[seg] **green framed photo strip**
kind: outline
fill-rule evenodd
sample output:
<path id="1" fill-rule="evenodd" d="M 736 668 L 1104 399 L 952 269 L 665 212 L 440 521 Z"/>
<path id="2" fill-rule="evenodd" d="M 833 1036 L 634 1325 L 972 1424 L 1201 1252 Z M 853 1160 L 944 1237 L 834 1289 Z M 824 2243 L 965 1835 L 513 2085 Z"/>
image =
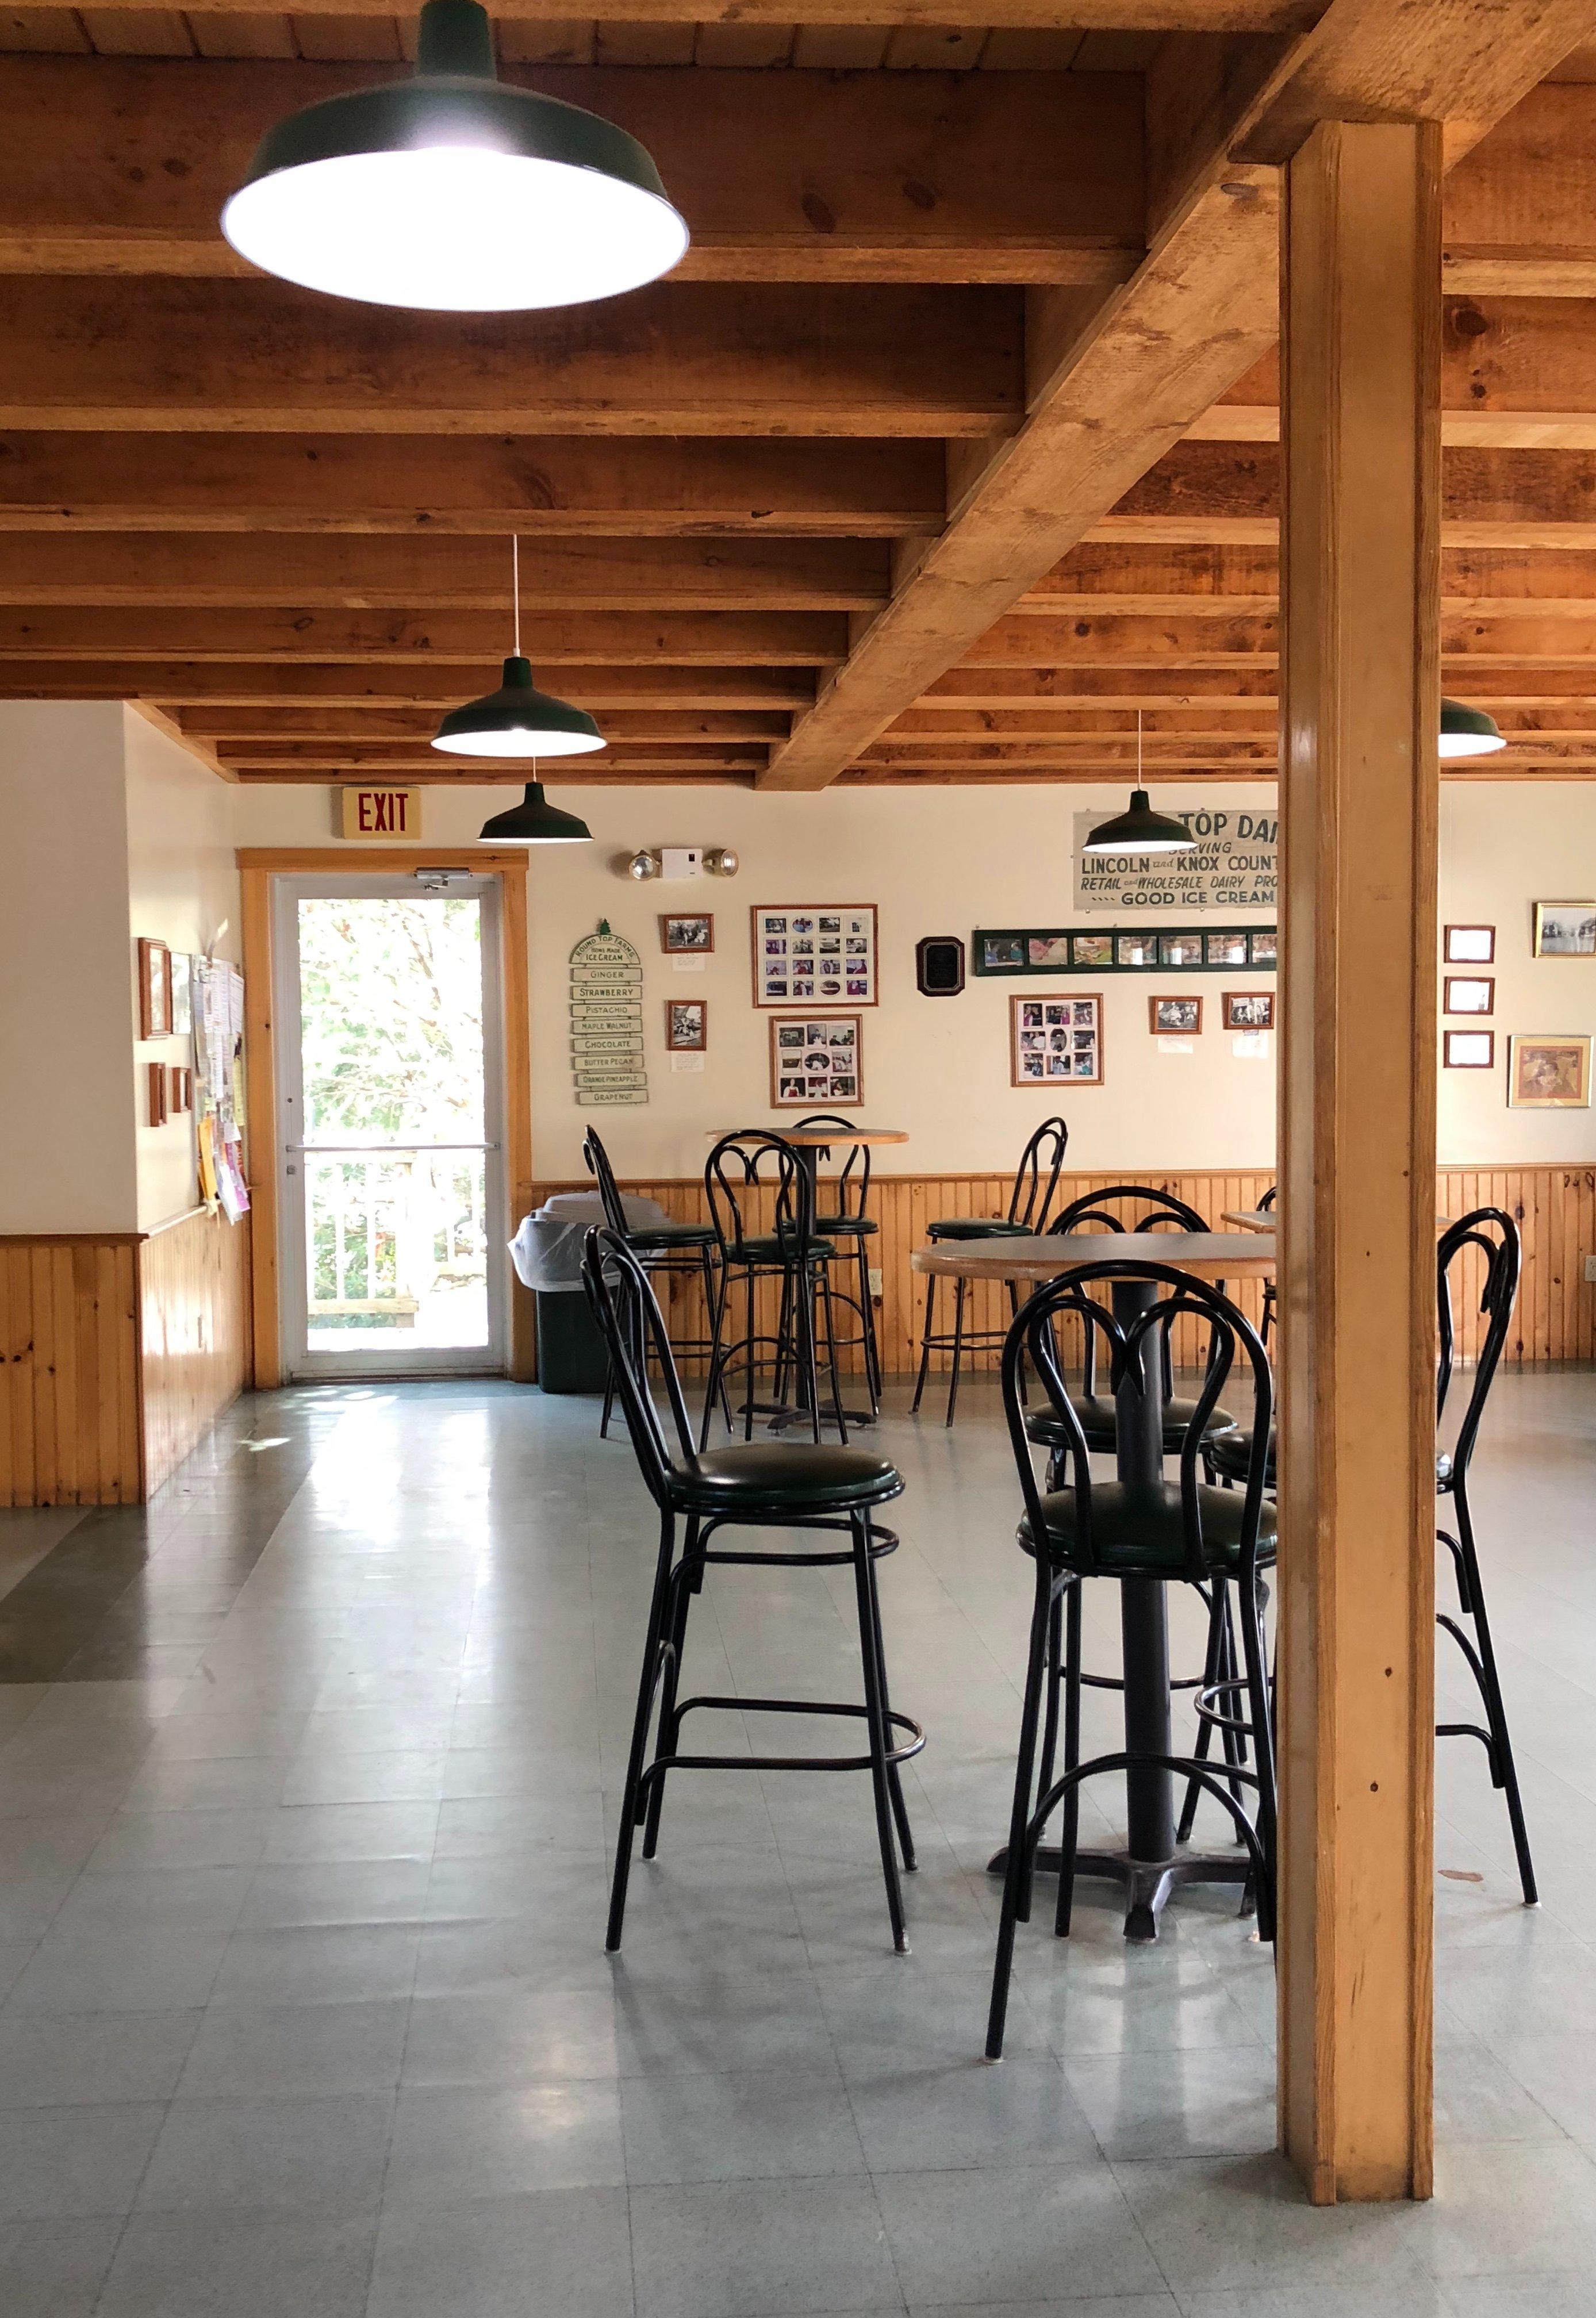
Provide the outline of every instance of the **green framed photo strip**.
<path id="1" fill-rule="evenodd" d="M 1278 961 L 1277 928 L 1168 927 L 1143 922 L 1132 929 L 976 929 L 972 937 L 973 970 L 977 977 L 1061 975 L 1081 973 L 1198 971 L 1242 966 L 1273 970 Z"/>

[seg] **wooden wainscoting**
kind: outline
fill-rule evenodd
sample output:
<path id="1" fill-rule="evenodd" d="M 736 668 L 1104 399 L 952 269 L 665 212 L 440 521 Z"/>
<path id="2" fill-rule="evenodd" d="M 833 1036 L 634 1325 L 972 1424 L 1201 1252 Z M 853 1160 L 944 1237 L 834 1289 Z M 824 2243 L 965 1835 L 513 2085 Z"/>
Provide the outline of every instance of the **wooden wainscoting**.
<path id="1" fill-rule="evenodd" d="M 249 1219 L 232 1226 L 220 1214 L 200 1208 L 154 1232 L 139 1248 L 141 1391 L 145 1495 L 153 1494 L 197 1442 L 206 1426 L 236 1398 L 249 1379 L 252 1360 Z"/>
<path id="2" fill-rule="evenodd" d="M 1596 1360 L 1596 1289 L 1583 1281 L 1583 1255 L 1596 1251 L 1596 1169 L 1565 1165 L 1489 1170 L 1445 1166 L 1437 1172 L 1439 1211 L 1455 1218 L 1479 1206 L 1497 1205 L 1516 1217 L 1523 1237 L 1524 1269 L 1511 1359 L 1529 1362 Z M 874 1176 L 870 1208 L 881 1228 L 872 1245 L 872 1260 L 883 1275 L 877 1320 L 885 1368 L 893 1374 L 913 1371 L 925 1302 L 925 1280 L 910 1271 L 910 1253 L 926 1241 L 928 1223 L 940 1217 L 1000 1215 L 1005 1210 L 1011 1178 L 997 1174 Z M 1273 1170 L 1067 1174 L 1061 1178 L 1059 1202 L 1128 1178 L 1175 1195 L 1215 1226 L 1224 1211 L 1252 1208 L 1275 1179 Z M 708 1214 L 701 1180 L 638 1177 L 623 1188 L 658 1200 L 674 1218 L 699 1221 Z M 966 1311 L 970 1328 L 1000 1326 L 1008 1315 L 1008 1296 L 1000 1285 L 974 1285 Z M 1479 1331 L 1477 1282 L 1466 1273 L 1457 1315 L 1460 1352 L 1472 1354 Z M 690 1280 L 678 1283 L 671 1314 L 673 1334 L 697 1334 L 702 1299 Z M 1255 1321 L 1261 1311 L 1261 1282 L 1235 1282 L 1232 1293 Z M 534 1195 L 540 1200 L 557 1190 L 592 1189 L 589 1181 L 541 1183 Z M 938 1326 L 952 1322 L 946 1283 L 938 1289 Z M 1178 1341 L 1178 1352 L 1189 1359 L 1195 1345 Z M 988 1352 L 980 1364 L 995 1368 L 997 1356 Z"/>
<path id="3" fill-rule="evenodd" d="M 0 1240 L 0 1506 L 139 1504 L 159 1486 L 247 1380 L 249 1358 L 249 1229 L 200 1208 L 151 1235 L 54 1235 Z"/>

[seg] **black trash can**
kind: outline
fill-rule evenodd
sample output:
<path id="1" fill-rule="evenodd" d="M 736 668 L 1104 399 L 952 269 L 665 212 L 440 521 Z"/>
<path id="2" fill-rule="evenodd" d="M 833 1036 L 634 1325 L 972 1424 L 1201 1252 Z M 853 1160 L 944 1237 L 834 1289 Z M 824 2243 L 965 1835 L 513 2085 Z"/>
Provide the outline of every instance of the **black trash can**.
<path id="1" fill-rule="evenodd" d="M 607 1378 L 607 1354 L 584 1292 L 578 1291 L 539 1291 L 536 1296 L 536 1322 L 538 1383 L 544 1391 L 553 1394 L 603 1394 Z"/>

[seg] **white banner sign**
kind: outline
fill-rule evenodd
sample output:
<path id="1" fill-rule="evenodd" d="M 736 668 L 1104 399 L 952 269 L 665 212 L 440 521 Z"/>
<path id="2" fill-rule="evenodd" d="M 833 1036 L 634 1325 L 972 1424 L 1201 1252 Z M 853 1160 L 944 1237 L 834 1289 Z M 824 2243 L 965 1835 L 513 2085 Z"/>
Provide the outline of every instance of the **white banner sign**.
<path id="1" fill-rule="evenodd" d="M 1081 848 L 1092 827 L 1104 818 L 1102 808 L 1076 813 L 1074 838 L 1074 907 L 1078 912 L 1109 912 L 1123 918 L 1141 912 L 1176 919 L 1200 912 L 1228 915 L 1238 911 L 1277 907 L 1278 816 L 1273 813 L 1232 807 L 1170 809 L 1161 797 L 1157 807 L 1184 823 L 1197 842 L 1195 853 L 1082 857 Z"/>

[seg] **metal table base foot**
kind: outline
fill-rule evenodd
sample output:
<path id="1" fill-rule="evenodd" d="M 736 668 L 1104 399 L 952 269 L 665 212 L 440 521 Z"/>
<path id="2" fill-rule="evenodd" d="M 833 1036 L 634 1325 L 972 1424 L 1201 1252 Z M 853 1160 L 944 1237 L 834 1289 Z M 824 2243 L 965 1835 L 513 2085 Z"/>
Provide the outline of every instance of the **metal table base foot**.
<path id="1" fill-rule="evenodd" d="M 1076 1854 L 1076 1878 L 1113 1880 L 1123 1885 L 1128 1900 L 1123 1932 L 1127 1941 L 1151 1943 L 1158 1938 L 1159 1920 L 1168 1900 L 1178 1885 L 1202 1882 L 1245 1886 L 1251 1873 L 1249 1855 L 1242 1850 L 1233 1854 L 1180 1853 L 1163 1862 L 1140 1862 L 1123 1852 L 1081 1849 Z M 1057 1846 L 1041 1845 L 1036 1853 L 1036 1873 L 1057 1875 L 1062 1864 L 1062 1853 Z M 988 1862 L 988 1873 L 1000 1877 L 1007 1873 L 1008 1847 L 1004 1846 Z"/>

